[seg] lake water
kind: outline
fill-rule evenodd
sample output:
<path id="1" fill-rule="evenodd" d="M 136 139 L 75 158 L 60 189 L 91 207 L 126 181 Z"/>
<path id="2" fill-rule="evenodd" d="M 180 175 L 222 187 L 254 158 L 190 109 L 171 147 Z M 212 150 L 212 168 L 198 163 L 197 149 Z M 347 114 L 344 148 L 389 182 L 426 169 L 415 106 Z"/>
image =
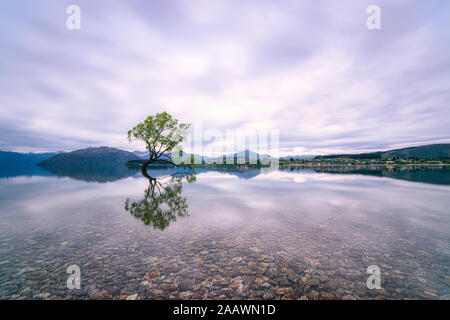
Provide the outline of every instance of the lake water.
<path id="1" fill-rule="evenodd" d="M 123 299 L 127 298 L 148 299 L 278 299 L 407 299 L 450 299 L 450 169 L 418 170 L 323 170 L 294 169 L 272 170 L 215 170 L 197 169 L 196 174 L 182 175 L 172 170 L 149 170 L 149 175 L 158 179 L 150 180 L 136 172 L 123 167 L 112 171 L 33 172 L 29 175 L 3 176 L 0 180 L 0 299 Z M 78 265 L 81 272 L 81 289 L 68 290 L 67 285 L 67 267 Z M 381 289 L 369 289 L 367 268 L 374 265 L 380 268 Z"/>

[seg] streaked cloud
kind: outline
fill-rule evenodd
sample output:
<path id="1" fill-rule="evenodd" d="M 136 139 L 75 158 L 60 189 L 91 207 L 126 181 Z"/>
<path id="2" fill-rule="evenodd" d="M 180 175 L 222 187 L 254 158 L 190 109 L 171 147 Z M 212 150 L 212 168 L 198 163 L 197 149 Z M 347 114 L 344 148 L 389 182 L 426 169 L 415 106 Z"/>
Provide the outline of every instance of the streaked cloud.
<path id="1" fill-rule="evenodd" d="M 213 1 L 76 1 L 82 12 L 81 30 L 66 29 L 66 8 L 74 1 L 22 1 L 0 3 L 0 149 L 28 151 L 69 150 L 91 146 L 107 145 L 135 150 L 140 145 L 129 145 L 125 135 L 127 130 L 150 114 L 166 110 L 178 118 L 191 123 L 201 121 L 205 128 L 244 130 L 261 127 L 279 129 L 282 152 L 310 154 L 366 151 L 445 141 L 450 141 L 450 48 L 449 23 L 450 3 L 444 0 L 423 2 L 400 0 L 380 0 L 382 31 L 369 31 L 366 27 L 366 9 L 373 1 Z"/>

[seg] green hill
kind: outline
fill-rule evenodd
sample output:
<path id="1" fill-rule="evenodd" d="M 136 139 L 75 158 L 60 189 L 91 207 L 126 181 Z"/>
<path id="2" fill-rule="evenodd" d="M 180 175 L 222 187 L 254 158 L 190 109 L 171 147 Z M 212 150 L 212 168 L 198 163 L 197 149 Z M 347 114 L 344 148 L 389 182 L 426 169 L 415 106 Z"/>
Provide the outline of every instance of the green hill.
<path id="1" fill-rule="evenodd" d="M 62 153 L 51 157 L 39 163 L 42 166 L 69 166 L 74 165 L 95 166 L 100 164 L 107 165 L 117 165 L 124 164 L 131 160 L 138 160 L 139 158 L 133 153 L 115 148 L 107 147 L 98 147 L 96 148 L 90 148 L 78 150 L 66 153 Z"/>
<path id="2" fill-rule="evenodd" d="M 371 153 L 353 154 L 341 154 L 321 156 L 317 156 L 316 159 L 339 158 L 364 159 L 377 159 L 382 158 L 391 159 L 395 158 L 404 159 L 413 159 L 411 158 L 431 160 L 436 159 L 450 159 L 450 144 L 432 144 L 428 145 L 398 149 L 386 151 L 380 151 Z"/>
<path id="3" fill-rule="evenodd" d="M 394 150 L 388 151 L 383 153 L 382 156 L 388 158 L 394 158 L 394 157 L 402 159 L 416 158 L 421 159 L 446 159 L 450 158 L 450 144 L 434 144 L 428 145 L 415 147 L 411 147 Z"/>

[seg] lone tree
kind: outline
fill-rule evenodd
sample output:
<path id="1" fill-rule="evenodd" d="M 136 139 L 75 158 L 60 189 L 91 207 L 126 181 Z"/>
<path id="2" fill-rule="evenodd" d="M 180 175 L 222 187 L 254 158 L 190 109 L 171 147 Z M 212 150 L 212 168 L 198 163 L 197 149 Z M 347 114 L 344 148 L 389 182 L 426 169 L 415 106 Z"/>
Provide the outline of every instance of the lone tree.
<path id="1" fill-rule="evenodd" d="M 161 113 L 158 113 L 154 116 L 150 116 L 145 120 L 137 125 L 132 129 L 128 131 L 128 138 L 130 142 L 133 140 L 139 140 L 144 142 L 149 153 L 149 159 L 142 165 L 141 170 L 144 176 L 147 176 L 147 166 L 156 161 L 174 164 L 170 159 L 168 155 L 174 148 L 180 144 L 187 135 L 190 124 L 181 123 L 166 112 Z"/>

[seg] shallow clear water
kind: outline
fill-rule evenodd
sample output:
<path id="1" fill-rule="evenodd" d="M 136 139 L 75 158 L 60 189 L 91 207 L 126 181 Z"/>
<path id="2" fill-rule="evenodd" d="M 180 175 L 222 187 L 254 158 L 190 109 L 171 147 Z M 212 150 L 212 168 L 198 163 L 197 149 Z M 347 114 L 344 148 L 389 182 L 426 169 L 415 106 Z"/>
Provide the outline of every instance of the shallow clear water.
<path id="1" fill-rule="evenodd" d="M 149 170 L 150 175 L 159 179 L 153 182 L 132 171 L 102 178 L 85 172 L 72 178 L 54 175 L 17 176 L 0 179 L 0 299 L 125 298 L 136 293 L 138 299 L 270 298 L 295 299 L 415 298 L 422 299 L 448 299 L 450 294 L 450 186 L 447 182 L 449 171 L 421 170 L 418 175 L 409 173 L 393 174 L 372 174 L 365 172 L 316 172 L 312 170 L 234 171 L 210 171 L 197 169 L 196 176 L 172 178 L 167 176 L 174 171 Z M 81 289 L 68 290 L 66 283 L 68 278 L 67 267 L 76 264 L 81 269 Z M 369 276 L 367 267 L 377 265 L 381 271 L 381 289 L 368 289 L 366 283 Z"/>

